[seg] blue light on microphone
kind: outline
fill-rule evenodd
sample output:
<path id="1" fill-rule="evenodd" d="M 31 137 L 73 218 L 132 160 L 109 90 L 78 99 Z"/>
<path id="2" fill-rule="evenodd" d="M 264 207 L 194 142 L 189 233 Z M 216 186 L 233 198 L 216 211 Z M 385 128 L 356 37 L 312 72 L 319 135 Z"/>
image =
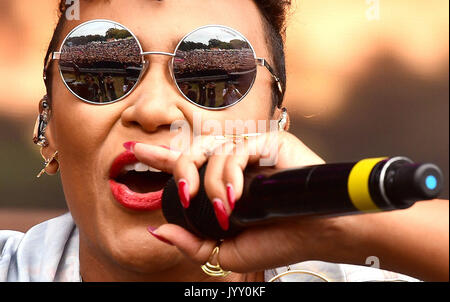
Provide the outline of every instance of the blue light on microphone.
<path id="1" fill-rule="evenodd" d="M 437 180 L 435 176 L 431 175 L 430 175 L 426 177 L 425 182 L 426 185 L 428 189 L 433 190 L 436 188 L 437 184 Z"/>

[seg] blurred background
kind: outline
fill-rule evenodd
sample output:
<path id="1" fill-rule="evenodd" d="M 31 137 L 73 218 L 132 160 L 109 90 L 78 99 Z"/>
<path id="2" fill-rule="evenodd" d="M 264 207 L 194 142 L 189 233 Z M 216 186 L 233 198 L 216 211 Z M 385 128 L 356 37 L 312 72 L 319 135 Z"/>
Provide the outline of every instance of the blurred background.
<path id="1" fill-rule="evenodd" d="M 285 104 L 291 116 L 291 131 L 328 162 L 355 161 L 366 157 L 405 155 L 416 161 L 436 163 L 444 170 L 445 188 L 442 197 L 448 199 L 449 159 L 449 0 L 339 0 L 294 0 L 288 21 L 287 46 L 288 87 Z M 42 78 L 43 59 L 57 19 L 57 0 L 41 0 L 30 5 L 30 0 L 0 0 L 0 157 L 1 161 L 0 186 L 0 229 L 11 229 L 25 231 L 32 225 L 67 211 L 59 176 L 38 178 L 34 177 L 43 166 L 38 147 L 32 144 L 31 138 L 40 98 L 45 94 Z"/>

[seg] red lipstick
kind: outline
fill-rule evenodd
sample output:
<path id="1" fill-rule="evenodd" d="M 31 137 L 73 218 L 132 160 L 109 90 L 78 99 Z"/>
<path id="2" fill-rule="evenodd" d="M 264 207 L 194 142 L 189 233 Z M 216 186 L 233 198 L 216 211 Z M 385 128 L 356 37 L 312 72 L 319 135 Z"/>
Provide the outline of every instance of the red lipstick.
<path id="1" fill-rule="evenodd" d="M 118 202 L 123 206 L 129 209 L 141 211 L 151 211 L 161 209 L 161 202 L 163 189 L 154 192 L 142 193 L 134 192 L 125 184 L 115 181 L 125 166 L 139 162 L 136 158 L 133 153 L 129 151 L 125 151 L 118 156 L 113 162 L 110 169 L 110 178 L 109 183 L 112 194 L 117 202 Z"/>

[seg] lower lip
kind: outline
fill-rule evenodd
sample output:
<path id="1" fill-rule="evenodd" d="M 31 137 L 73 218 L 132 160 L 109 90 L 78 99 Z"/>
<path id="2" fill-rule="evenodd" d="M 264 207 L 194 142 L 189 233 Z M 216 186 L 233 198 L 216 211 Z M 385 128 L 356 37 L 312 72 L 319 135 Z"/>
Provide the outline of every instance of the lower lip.
<path id="1" fill-rule="evenodd" d="M 129 209 L 140 211 L 151 211 L 161 209 L 162 201 L 161 203 L 162 198 L 163 190 L 155 191 L 157 192 L 141 193 L 137 193 L 130 190 L 126 185 L 122 184 L 110 179 L 109 182 L 112 193 L 114 197 L 120 204 Z"/>

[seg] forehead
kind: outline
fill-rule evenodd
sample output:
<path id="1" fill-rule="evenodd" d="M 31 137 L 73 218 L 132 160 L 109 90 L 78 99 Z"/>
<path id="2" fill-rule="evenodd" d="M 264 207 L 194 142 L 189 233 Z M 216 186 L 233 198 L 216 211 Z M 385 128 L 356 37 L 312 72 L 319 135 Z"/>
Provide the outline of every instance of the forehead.
<path id="1" fill-rule="evenodd" d="M 141 42 L 144 51 L 161 51 L 172 52 L 179 41 L 183 37 L 189 32 L 204 25 L 217 24 L 228 26 L 239 31 L 250 41 L 258 56 L 267 55 L 267 49 L 261 16 L 255 3 L 251 0 L 165 0 L 161 1 L 153 0 L 102 0 L 88 1 L 81 1 L 80 10 L 80 20 L 66 22 L 64 30 L 64 36 L 68 34 L 75 26 L 87 21 L 97 19 L 108 19 L 120 23 L 132 31 Z"/>

